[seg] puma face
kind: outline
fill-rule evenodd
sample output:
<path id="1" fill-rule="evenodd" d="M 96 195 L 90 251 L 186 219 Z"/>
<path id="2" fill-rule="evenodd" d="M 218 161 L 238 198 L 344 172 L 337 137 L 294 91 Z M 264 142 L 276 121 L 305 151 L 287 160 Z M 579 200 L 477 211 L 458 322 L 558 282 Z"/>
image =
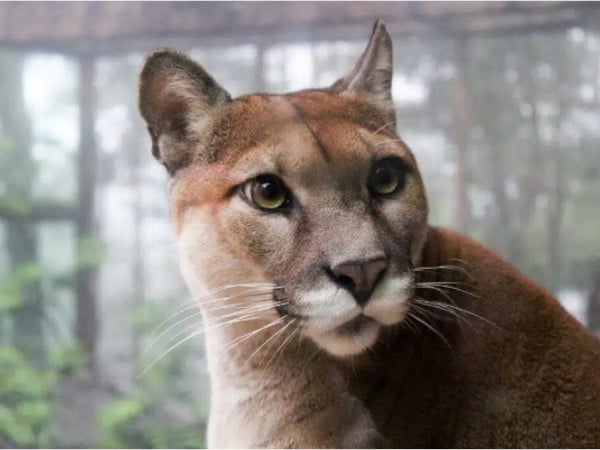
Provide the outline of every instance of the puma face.
<path id="1" fill-rule="evenodd" d="M 389 90 L 391 83 L 391 42 L 382 24 L 375 27 L 371 41 L 356 67 L 329 89 L 304 91 L 283 95 L 250 95 L 233 100 L 199 65 L 173 51 L 160 51 L 149 57 L 141 78 L 140 107 L 148 123 L 153 142 L 153 152 L 172 174 L 172 212 L 178 233 L 181 268 L 193 294 L 228 286 L 262 283 L 269 288 L 256 288 L 260 295 L 245 295 L 241 290 L 222 301 L 240 305 L 266 321 L 277 320 L 300 332 L 334 355 L 343 356 L 360 353 L 375 343 L 382 328 L 403 321 L 413 289 L 412 268 L 419 256 L 427 226 L 427 203 L 422 181 L 413 155 L 395 133 L 395 119 Z M 211 306 L 205 304 L 205 314 L 210 316 Z"/>

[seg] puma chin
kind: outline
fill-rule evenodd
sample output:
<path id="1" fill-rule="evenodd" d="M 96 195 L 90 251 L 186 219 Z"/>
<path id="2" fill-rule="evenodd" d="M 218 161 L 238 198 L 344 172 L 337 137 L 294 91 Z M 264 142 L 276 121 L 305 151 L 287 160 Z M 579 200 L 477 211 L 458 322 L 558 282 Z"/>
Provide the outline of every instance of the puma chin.
<path id="1" fill-rule="evenodd" d="M 397 324 L 403 320 L 409 308 L 409 300 L 412 294 L 412 276 L 407 273 L 387 276 L 380 281 L 367 301 L 362 305 L 347 291 L 335 286 L 331 286 L 316 290 L 311 290 L 301 293 L 297 305 L 303 306 L 292 309 L 298 313 L 284 307 L 278 307 L 277 311 L 283 317 L 294 317 L 300 322 L 303 334 L 310 338 L 322 348 L 336 356 L 350 356 L 363 352 L 375 343 L 383 327 Z M 275 300 L 277 304 L 281 304 L 282 292 L 276 290 Z"/>

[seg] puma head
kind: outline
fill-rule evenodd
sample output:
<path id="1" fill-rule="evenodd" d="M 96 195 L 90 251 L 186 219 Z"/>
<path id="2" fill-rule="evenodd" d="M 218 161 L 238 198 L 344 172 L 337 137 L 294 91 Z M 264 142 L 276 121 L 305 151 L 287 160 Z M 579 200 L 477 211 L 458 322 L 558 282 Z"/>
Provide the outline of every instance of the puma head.
<path id="1" fill-rule="evenodd" d="M 396 118 L 391 96 L 392 66 L 392 43 L 383 23 L 377 21 L 365 51 L 351 69 L 329 88 L 307 90 L 280 95 L 247 95 L 234 99 L 201 67 L 186 56 L 171 50 L 159 50 L 148 57 L 140 77 L 140 109 L 151 135 L 153 154 L 171 174 L 171 208 L 179 242 L 179 257 L 185 279 L 194 294 L 233 285 L 267 283 L 274 287 L 269 293 L 270 308 L 264 310 L 265 319 L 276 314 L 300 328 L 303 334 L 334 355 L 350 355 L 362 352 L 376 341 L 381 328 L 399 323 L 405 316 L 413 289 L 412 269 L 419 257 L 425 237 L 428 211 L 424 187 L 415 159 L 406 144 L 395 134 Z M 255 297 L 243 295 L 235 301 L 251 307 Z"/>

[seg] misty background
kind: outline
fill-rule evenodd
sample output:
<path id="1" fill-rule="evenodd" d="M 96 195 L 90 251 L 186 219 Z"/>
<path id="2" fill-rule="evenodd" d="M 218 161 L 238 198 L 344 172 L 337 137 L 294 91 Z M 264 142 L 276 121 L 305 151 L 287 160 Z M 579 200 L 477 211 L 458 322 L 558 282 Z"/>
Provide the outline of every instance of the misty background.
<path id="1" fill-rule="evenodd" d="M 175 239 L 169 216 L 166 171 L 151 157 L 149 137 L 137 109 L 137 77 L 148 49 L 172 44 L 198 61 L 234 96 L 259 91 L 278 93 L 330 85 L 347 71 L 365 47 L 375 17 L 386 21 L 394 42 L 393 95 L 397 109 L 398 133 L 414 152 L 424 177 L 430 204 L 430 223 L 456 228 L 495 249 L 528 276 L 556 295 L 573 315 L 593 332 L 600 332 L 600 58 L 600 20 L 567 19 L 541 23 L 539 11 L 572 11 L 558 2 L 545 6 L 508 6 L 503 2 L 470 5 L 344 4 L 159 4 L 171 34 L 150 33 L 147 40 L 133 22 L 130 30 L 122 24 L 128 5 L 32 4 L 27 17 L 16 3 L 0 5 L 0 90 L 0 447 L 203 447 L 209 395 L 202 335 L 187 339 L 202 326 L 195 309 L 172 317 L 190 299 L 177 269 Z M 522 22 L 500 21 L 499 15 L 518 11 Z M 180 27 L 198 28 L 224 25 L 197 36 Z M 599 18 L 598 6 L 581 8 L 582 16 Z M 139 17 L 154 6 L 132 3 Z"/>

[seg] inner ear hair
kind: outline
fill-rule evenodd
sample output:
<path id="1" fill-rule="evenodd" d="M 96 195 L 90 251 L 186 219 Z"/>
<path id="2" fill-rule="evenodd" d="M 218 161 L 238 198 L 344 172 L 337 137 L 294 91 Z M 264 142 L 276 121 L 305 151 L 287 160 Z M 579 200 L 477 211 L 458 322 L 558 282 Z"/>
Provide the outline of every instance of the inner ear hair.
<path id="1" fill-rule="evenodd" d="M 347 74 L 332 85 L 332 89 L 336 91 L 345 91 L 366 99 L 384 111 L 390 120 L 395 122 L 395 111 L 391 93 L 393 70 L 393 51 L 392 40 L 382 21 L 376 20 L 368 45 L 351 70 Z"/>
<path id="2" fill-rule="evenodd" d="M 139 106 L 141 114 L 147 123 L 152 142 L 152 153 L 167 169 L 172 174 L 192 161 L 204 131 L 217 109 L 232 100 L 230 95 L 197 63 L 182 53 L 169 49 L 160 49 L 149 55 L 140 74 L 139 89 Z"/>

